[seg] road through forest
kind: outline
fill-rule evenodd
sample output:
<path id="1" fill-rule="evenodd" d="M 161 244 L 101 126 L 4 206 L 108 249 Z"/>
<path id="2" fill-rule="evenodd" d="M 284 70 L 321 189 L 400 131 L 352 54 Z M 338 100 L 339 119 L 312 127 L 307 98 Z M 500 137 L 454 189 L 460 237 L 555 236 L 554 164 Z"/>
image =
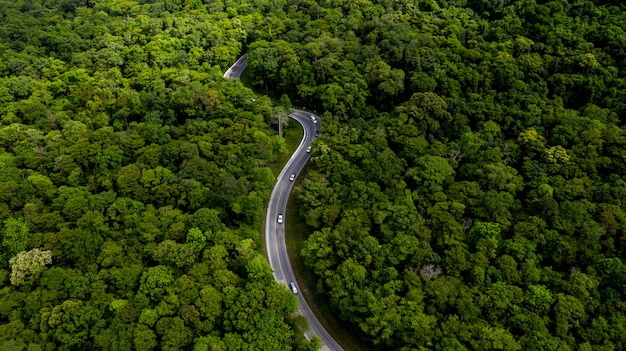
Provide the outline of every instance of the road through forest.
<path id="1" fill-rule="evenodd" d="M 303 129 L 303 139 L 280 173 L 270 196 L 267 210 L 265 234 L 268 259 L 275 279 L 289 287 L 289 283 L 297 284 L 289 258 L 285 239 L 284 222 L 291 220 L 285 216 L 289 195 L 295 183 L 289 179 L 293 175 L 298 176 L 310 158 L 310 154 L 307 149 L 315 137 L 315 132 L 320 133 L 321 118 L 309 112 L 293 109 L 290 117 L 302 125 Z M 300 307 L 299 311 L 308 321 L 310 329 L 304 334 L 309 338 L 315 335 L 319 337 L 323 344 L 322 350 L 339 351 L 344 351 L 320 323 L 311 310 L 302 294 L 297 293 Z M 247 65 L 247 58 L 244 54 L 225 72 L 224 77 L 229 79 L 240 78 Z M 283 216 L 283 223 L 278 223 L 278 214 Z M 318 123 L 312 122 L 314 117 Z"/>

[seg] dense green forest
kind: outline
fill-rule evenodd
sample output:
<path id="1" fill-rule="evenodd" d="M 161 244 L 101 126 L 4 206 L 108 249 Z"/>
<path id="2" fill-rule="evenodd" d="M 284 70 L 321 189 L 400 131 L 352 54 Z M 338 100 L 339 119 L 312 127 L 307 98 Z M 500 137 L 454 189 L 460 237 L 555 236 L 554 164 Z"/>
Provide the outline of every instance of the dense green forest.
<path id="1" fill-rule="evenodd" d="M 626 126 L 626 6 L 617 1 L 370 0 L 340 1 L 292 1 L 270 14 L 271 31 L 258 32 L 248 47 L 248 60 L 254 84 L 273 93 L 291 92 L 292 101 L 325 111 L 323 136 L 315 145 L 309 176 L 296 191 L 302 215 L 313 231 L 301 254 L 318 278 L 317 291 L 327 297 L 338 316 L 351 325 L 351 331 L 379 350 L 626 350 Z"/>
<path id="2" fill-rule="evenodd" d="M 336 315 L 375 350 L 626 350 L 626 151 L 626 6 L 615 0 L 393 0 L 274 0 L 270 1 L 130 0 L 0 1 L 0 198 L 1 241 L 0 276 L 0 350 L 138 349 L 241 350 L 314 349 L 317 345 L 302 338 L 303 321 L 295 317 L 296 301 L 286 289 L 271 281 L 270 269 L 258 252 L 260 221 L 274 176 L 268 166 L 285 147 L 272 126 L 273 112 L 269 98 L 257 98 L 239 82 L 223 81 L 221 72 L 243 52 L 248 53 L 248 81 L 263 94 L 276 97 L 287 94 L 294 103 L 324 114 L 323 134 L 314 147 L 308 176 L 297 189 L 296 204 L 312 233 L 301 255 L 318 279 L 317 292 L 327 297 Z"/>
<path id="3" fill-rule="evenodd" d="M 269 265 L 259 251 L 259 235 L 265 204 L 275 178 L 268 166 L 286 147 L 272 127 L 273 110 L 269 98 L 258 98 L 240 83 L 223 80 L 222 71 L 238 57 L 247 33 L 241 21 L 233 20 L 223 5 L 204 6 L 201 2 L 75 1 L 24 1 L 0 1 L 0 326 L 0 350 L 316 350 L 320 341 L 308 342 L 302 335 L 307 322 L 296 315 L 297 301 L 287 288 L 273 281 Z"/>

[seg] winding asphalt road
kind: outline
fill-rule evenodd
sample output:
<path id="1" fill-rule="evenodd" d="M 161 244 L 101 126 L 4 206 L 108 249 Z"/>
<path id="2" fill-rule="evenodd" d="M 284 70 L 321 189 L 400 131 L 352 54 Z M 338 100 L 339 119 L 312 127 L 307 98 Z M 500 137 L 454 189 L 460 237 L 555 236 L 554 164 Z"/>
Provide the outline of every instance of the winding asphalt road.
<path id="1" fill-rule="evenodd" d="M 244 53 L 233 65 L 230 66 L 224 74 L 224 78 L 230 79 L 239 78 L 241 77 L 241 75 L 246 68 L 247 66 L 247 57 Z"/>
<path id="2" fill-rule="evenodd" d="M 302 141 L 279 175 L 270 197 L 267 211 L 265 235 L 269 263 L 272 269 L 275 280 L 288 286 L 292 282 L 297 285 L 294 273 L 289 260 L 285 239 L 284 222 L 290 220 L 284 216 L 290 193 L 295 183 L 289 179 L 292 174 L 298 176 L 310 158 L 310 154 L 307 149 L 315 138 L 315 134 L 320 132 L 321 117 L 305 111 L 293 109 L 290 117 L 302 125 L 304 132 Z M 323 343 L 322 350 L 339 351 L 343 350 L 320 323 L 311 310 L 301 293 L 297 293 L 300 306 L 299 312 L 308 320 L 310 328 L 305 334 L 309 338 L 315 335 L 319 337 Z M 230 79 L 239 78 L 247 66 L 246 55 L 242 55 L 225 73 L 224 77 Z M 283 223 L 279 224 L 277 220 L 279 214 L 283 215 Z M 313 123 L 311 116 L 315 116 L 319 123 Z"/>

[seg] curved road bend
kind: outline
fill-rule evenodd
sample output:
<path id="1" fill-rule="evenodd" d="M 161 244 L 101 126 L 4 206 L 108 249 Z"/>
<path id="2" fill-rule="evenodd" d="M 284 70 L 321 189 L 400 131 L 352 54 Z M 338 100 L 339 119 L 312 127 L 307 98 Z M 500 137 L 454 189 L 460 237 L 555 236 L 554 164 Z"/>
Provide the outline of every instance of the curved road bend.
<path id="1" fill-rule="evenodd" d="M 310 112 L 293 109 L 290 117 L 302 125 L 304 133 L 302 141 L 281 172 L 273 189 L 269 200 L 266 218 L 266 244 L 269 263 L 272 269 L 275 280 L 288 286 L 291 281 L 297 284 L 289 259 L 285 240 L 284 223 L 288 219 L 284 217 L 283 224 L 277 224 L 277 214 L 285 214 L 289 195 L 295 183 L 288 179 L 293 173 L 297 177 L 310 158 L 310 154 L 306 150 L 314 139 L 316 132 L 321 132 L 320 128 L 321 118 L 315 114 L 318 123 L 313 123 Z M 323 343 L 322 350 L 329 351 L 344 351 L 324 328 L 312 312 L 302 294 L 297 294 L 300 306 L 299 312 L 308 320 L 310 328 L 304 335 L 308 338 L 317 335 Z M 242 55 L 226 72 L 223 77 L 230 79 L 239 78 L 247 65 L 246 55 Z"/>
<path id="2" fill-rule="evenodd" d="M 244 54 L 232 65 L 228 68 L 224 74 L 224 78 L 230 79 L 239 78 L 247 66 L 247 56 Z"/>

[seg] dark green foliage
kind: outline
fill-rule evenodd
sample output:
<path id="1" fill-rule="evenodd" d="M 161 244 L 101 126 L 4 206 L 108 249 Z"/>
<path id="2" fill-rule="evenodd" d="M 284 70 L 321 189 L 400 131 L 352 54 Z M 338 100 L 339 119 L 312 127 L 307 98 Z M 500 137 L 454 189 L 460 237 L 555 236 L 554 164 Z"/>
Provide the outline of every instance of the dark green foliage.
<path id="1" fill-rule="evenodd" d="M 328 297 L 335 312 L 376 349 L 504 349 L 508 350 L 623 349 L 626 276 L 626 206 L 624 154 L 626 144 L 623 116 L 626 111 L 626 6 L 616 1 L 390 1 L 365 0 L 330 2 L 298 1 L 276 6 L 255 29 L 248 58 L 252 83 L 278 97 L 287 92 L 292 103 L 324 111 L 324 132 L 314 151 L 310 175 L 297 190 L 301 214 L 312 232 L 302 252 L 304 263 L 318 276 L 318 291 Z"/>

